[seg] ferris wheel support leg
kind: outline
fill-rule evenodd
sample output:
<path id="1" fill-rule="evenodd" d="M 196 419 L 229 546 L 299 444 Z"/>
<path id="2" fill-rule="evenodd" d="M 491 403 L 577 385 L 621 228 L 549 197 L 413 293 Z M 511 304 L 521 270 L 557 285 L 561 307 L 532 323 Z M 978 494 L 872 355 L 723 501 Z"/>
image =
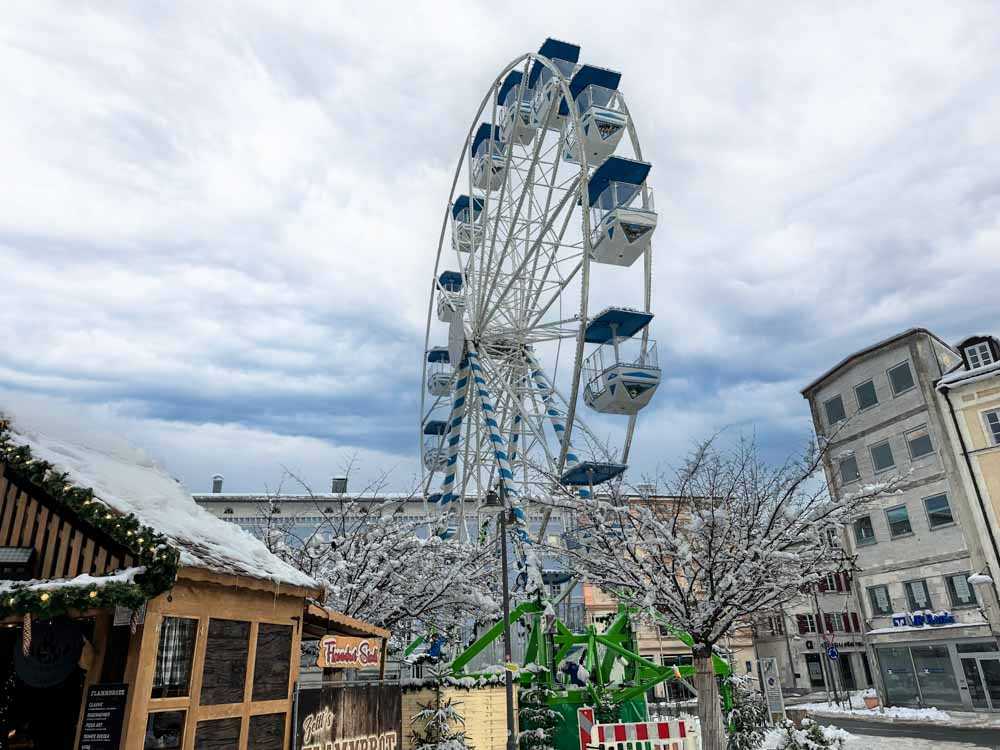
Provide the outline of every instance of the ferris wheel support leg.
<path id="1" fill-rule="evenodd" d="M 467 358 L 463 358 L 456 376 L 452 408 L 445 437 L 447 452 L 447 457 L 439 501 L 442 512 L 448 514 L 451 503 L 456 500 L 464 501 L 464 498 L 459 498 L 454 492 L 457 473 L 457 463 L 461 438 L 462 423 L 465 415 L 469 384 L 469 366 Z M 448 538 L 455 533 L 455 526 L 451 522 L 441 533 L 442 538 Z"/>

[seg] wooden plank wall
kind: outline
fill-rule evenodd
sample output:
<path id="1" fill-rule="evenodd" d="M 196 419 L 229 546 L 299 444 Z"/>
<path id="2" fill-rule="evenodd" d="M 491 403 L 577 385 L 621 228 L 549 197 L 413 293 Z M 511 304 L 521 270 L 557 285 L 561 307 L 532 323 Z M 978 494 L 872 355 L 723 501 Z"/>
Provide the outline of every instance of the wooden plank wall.
<path id="1" fill-rule="evenodd" d="M 469 743 L 477 750 L 505 750 L 507 733 L 506 722 L 506 702 L 505 689 L 503 685 L 471 689 L 449 688 L 444 690 L 444 696 L 452 699 L 458 712 L 463 715 Z M 402 703 L 402 721 L 404 728 L 401 750 L 412 750 L 413 746 L 411 718 L 420 710 L 421 705 L 432 704 L 434 697 L 433 689 L 404 692 Z M 518 708 L 515 702 L 515 715 Z"/>
<path id="2" fill-rule="evenodd" d="M 82 574 L 101 575 L 132 566 L 134 560 L 109 539 L 96 539 L 98 535 L 90 534 L 82 523 L 69 512 L 59 512 L 38 498 L 21 489 L 0 473 L 0 546 L 31 547 L 35 550 L 35 564 L 30 577 L 37 579 L 72 578 Z"/>

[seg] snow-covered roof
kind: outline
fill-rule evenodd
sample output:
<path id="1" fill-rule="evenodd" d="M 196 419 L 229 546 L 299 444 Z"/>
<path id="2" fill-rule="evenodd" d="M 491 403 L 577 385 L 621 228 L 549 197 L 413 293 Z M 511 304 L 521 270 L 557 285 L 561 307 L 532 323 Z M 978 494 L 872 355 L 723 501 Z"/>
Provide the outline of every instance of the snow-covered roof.
<path id="1" fill-rule="evenodd" d="M 962 364 L 957 368 L 947 373 L 937 381 L 937 389 L 943 391 L 953 387 L 958 384 L 970 383 L 1000 376 L 1000 362 L 996 362 L 991 364 L 972 369 L 968 369 Z"/>
<path id="2" fill-rule="evenodd" d="M 142 451 L 115 436 L 98 433 L 64 415 L 48 413 L 36 408 L 29 412 L 0 405 L 0 410 L 11 422 L 12 442 L 30 447 L 34 458 L 46 461 L 68 475 L 68 480 L 79 487 L 92 489 L 95 496 L 115 511 L 125 515 L 132 513 L 141 523 L 166 536 L 178 549 L 182 566 L 312 588 L 319 586 L 313 579 L 273 555 L 262 542 L 233 524 L 222 521 L 197 505 L 189 492 Z"/>

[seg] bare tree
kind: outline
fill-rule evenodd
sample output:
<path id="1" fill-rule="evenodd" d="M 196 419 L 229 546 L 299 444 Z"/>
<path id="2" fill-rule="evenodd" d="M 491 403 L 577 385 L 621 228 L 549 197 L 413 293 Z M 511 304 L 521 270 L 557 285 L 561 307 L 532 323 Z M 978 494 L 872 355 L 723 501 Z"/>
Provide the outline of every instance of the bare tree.
<path id="1" fill-rule="evenodd" d="M 396 646 L 412 634 L 451 633 L 473 621 L 484 622 L 498 614 L 499 567 L 496 539 L 443 539 L 435 532 L 447 522 L 434 514 L 412 513 L 416 493 L 386 493 L 387 474 L 380 475 L 357 493 L 332 495 L 315 493 L 300 477 L 286 468 L 277 493 L 268 493 L 260 508 L 265 542 L 272 552 L 319 581 L 326 589 L 325 603 L 343 613 L 393 630 Z M 292 481 L 306 498 L 309 516 L 321 520 L 307 524 L 295 521 L 304 508 L 300 500 L 296 514 L 283 513 L 284 482 Z"/>
<path id="2" fill-rule="evenodd" d="M 729 632 L 750 622 L 754 615 L 772 609 L 799 596 L 804 589 L 844 565 L 844 554 L 830 530 L 846 524 L 876 497 L 895 491 L 896 479 L 865 487 L 840 501 L 832 499 L 821 476 L 825 447 L 810 444 L 801 457 L 771 467 L 761 456 L 755 441 L 744 439 L 731 448 L 721 450 L 713 439 L 698 444 L 679 470 L 659 481 L 665 503 L 652 498 L 627 503 L 619 490 L 595 500 L 570 500 L 579 525 L 576 534 L 580 547 L 566 551 L 575 566 L 592 583 L 631 606 L 659 616 L 691 634 L 704 750 L 721 750 L 724 746 L 719 692 L 712 665 L 713 650 Z"/>

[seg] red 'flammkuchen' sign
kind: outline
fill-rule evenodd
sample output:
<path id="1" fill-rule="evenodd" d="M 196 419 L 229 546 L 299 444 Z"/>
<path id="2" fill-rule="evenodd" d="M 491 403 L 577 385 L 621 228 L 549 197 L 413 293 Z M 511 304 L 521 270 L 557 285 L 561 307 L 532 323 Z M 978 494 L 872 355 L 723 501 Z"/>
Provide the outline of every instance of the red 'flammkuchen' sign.
<path id="1" fill-rule="evenodd" d="M 355 637 L 336 635 L 327 635 L 322 638 L 319 645 L 318 666 L 322 668 L 353 668 L 360 669 L 378 667 L 380 663 L 382 643 L 380 639 Z"/>

